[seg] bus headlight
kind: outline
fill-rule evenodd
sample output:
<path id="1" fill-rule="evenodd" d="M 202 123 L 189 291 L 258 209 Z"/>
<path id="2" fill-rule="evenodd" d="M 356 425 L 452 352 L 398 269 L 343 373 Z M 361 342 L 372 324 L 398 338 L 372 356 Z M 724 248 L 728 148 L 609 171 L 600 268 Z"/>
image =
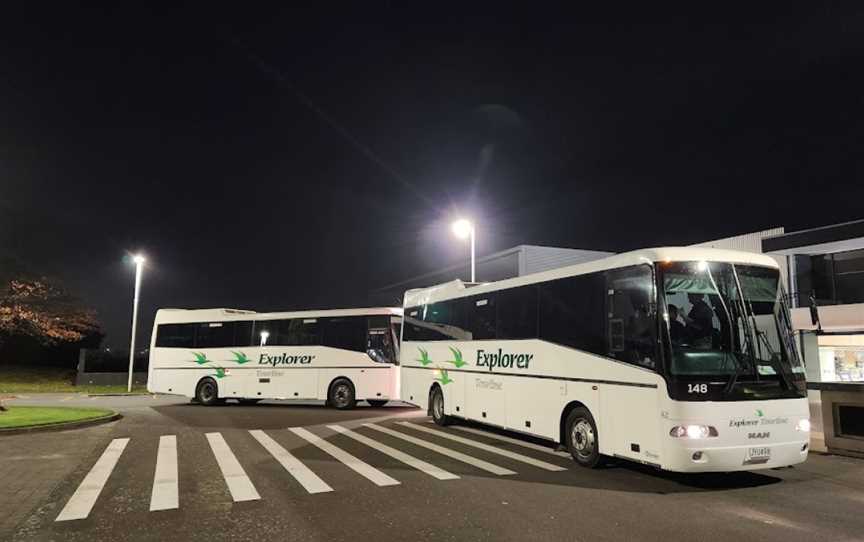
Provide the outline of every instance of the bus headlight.
<path id="1" fill-rule="evenodd" d="M 810 432 L 811 428 L 811 423 L 809 419 L 800 419 L 797 423 L 796 430 L 803 432 Z"/>
<path id="2" fill-rule="evenodd" d="M 712 426 L 700 425 L 688 425 L 684 426 L 675 426 L 670 431 L 670 436 L 677 438 L 702 439 L 712 437 L 717 437 L 719 434 L 716 428 Z"/>

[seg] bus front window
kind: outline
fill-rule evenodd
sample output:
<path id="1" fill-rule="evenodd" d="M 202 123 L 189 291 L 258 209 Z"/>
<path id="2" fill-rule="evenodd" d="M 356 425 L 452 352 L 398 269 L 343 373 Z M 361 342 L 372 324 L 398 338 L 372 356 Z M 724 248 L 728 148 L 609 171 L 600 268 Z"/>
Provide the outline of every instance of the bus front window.
<path id="1" fill-rule="evenodd" d="M 395 354 L 389 328 L 381 328 L 379 329 L 370 329 L 367 342 L 367 353 L 372 360 L 379 363 L 395 363 Z"/>
<path id="2" fill-rule="evenodd" d="M 677 262 L 661 264 L 661 277 L 666 304 L 664 319 L 668 355 L 666 364 L 671 390 L 681 399 L 728 400 L 791 397 L 801 397 L 803 392 L 803 371 L 796 352 L 789 318 L 783 301 L 778 270 L 764 267 L 714 262 Z"/>

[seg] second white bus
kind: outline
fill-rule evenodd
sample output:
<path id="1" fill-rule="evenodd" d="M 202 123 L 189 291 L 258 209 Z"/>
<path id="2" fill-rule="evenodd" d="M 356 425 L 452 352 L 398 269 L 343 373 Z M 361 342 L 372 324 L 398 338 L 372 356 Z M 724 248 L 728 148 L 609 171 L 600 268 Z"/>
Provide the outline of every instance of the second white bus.
<path id="1" fill-rule="evenodd" d="M 370 308 L 276 313 L 260 313 L 230 309 L 160 309 L 156 315 L 151 339 L 148 384 L 149 392 L 185 395 L 204 405 L 220 404 L 231 398 L 243 404 L 253 404 L 264 399 L 300 399 L 323 400 L 336 409 L 350 409 L 363 399 L 373 406 L 381 406 L 398 397 L 398 330 L 401 324 L 401 308 Z"/>
<path id="2" fill-rule="evenodd" d="M 593 468 L 609 457 L 621 457 L 673 471 L 730 471 L 771 468 L 801 463 L 807 458 L 810 423 L 803 368 L 798 357 L 776 263 L 771 257 L 749 253 L 697 248 L 660 248 L 621 254 L 593 262 L 487 284 L 467 286 L 458 281 L 405 293 L 402 339 L 402 399 L 427 409 L 439 425 L 460 417 L 542 437 L 564 445 L 579 464 Z"/>

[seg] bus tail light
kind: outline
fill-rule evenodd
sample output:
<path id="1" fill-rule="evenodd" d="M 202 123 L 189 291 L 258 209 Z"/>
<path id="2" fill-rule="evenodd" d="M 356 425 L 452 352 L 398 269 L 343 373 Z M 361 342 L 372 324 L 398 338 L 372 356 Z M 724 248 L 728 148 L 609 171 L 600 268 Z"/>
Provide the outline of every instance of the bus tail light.
<path id="1" fill-rule="evenodd" d="M 700 425 L 687 425 L 685 426 L 675 426 L 670 431 L 670 436 L 677 438 L 701 439 L 720 436 L 716 428 L 712 426 Z"/>

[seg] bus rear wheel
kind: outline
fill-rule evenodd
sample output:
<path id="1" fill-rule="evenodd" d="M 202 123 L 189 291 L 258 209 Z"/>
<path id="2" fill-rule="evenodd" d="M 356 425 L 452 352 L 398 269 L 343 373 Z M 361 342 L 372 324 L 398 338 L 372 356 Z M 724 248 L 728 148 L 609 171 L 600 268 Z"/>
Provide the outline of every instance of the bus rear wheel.
<path id="1" fill-rule="evenodd" d="M 444 405 L 444 397 L 442 389 L 438 386 L 435 386 L 430 393 L 430 408 L 433 421 L 440 426 L 445 426 L 452 423 L 451 417 L 445 414 Z"/>
<path id="2" fill-rule="evenodd" d="M 606 458 L 600 454 L 598 435 L 596 424 L 590 412 L 585 407 L 577 407 L 568 415 L 566 423 L 566 445 L 574 460 L 581 466 L 589 468 L 596 468 L 604 464 Z"/>
<path id="3" fill-rule="evenodd" d="M 196 389 L 195 399 L 201 404 L 206 406 L 210 406 L 221 403 L 218 395 L 218 386 L 214 380 L 210 378 L 205 378 L 200 381 Z"/>
<path id="4" fill-rule="evenodd" d="M 367 401 L 371 407 L 382 407 L 388 403 L 388 400 L 375 400 L 367 399 Z"/>
<path id="5" fill-rule="evenodd" d="M 333 382 L 330 387 L 330 391 L 328 395 L 328 403 L 333 407 L 339 410 L 346 410 L 351 409 L 356 405 L 355 392 L 354 388 L 351 382 L 343 377 Z"/>

